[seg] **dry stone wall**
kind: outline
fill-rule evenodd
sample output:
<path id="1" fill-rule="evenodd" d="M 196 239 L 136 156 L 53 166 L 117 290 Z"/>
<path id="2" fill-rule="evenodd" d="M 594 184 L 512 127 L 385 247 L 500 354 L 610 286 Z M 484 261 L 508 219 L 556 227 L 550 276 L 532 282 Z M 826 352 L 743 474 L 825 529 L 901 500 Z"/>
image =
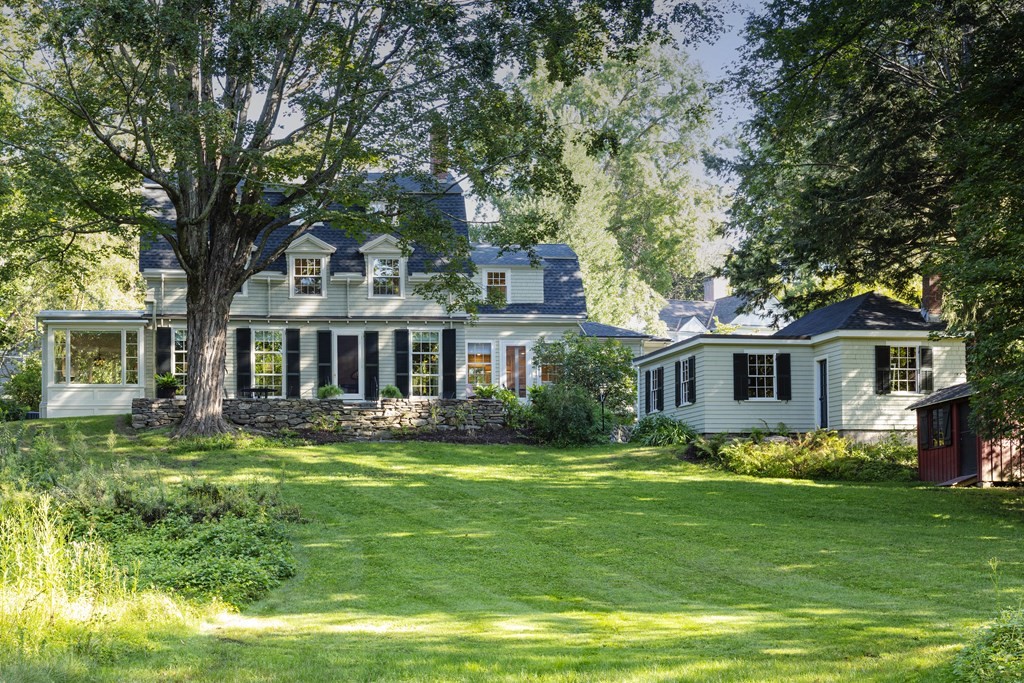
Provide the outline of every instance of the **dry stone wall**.
<path id="1" fill-rule="evenodd" d="M 459 399 L 425 400 L 383 399 L 378 402 L 348 404 L 338 400 L 294 399 L 224 399 L 223 414 L 229 423 L 267 431 L 325 429 L 358 439 L 382 438 L 397 430 L 448 430 L 473 431 L 505 427 L 504 408 L 501 402 L 493 399 Z M 186 399 L 134 399 L 132 409 L 132 426 L 136 429 L 155 428 L 175 425 L 181 420 Z"/>

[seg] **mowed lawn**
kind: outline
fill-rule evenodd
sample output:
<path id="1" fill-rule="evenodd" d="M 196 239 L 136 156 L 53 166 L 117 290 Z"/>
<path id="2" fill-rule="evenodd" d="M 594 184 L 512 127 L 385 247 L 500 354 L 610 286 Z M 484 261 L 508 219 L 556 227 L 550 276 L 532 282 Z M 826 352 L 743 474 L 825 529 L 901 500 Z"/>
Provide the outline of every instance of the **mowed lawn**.
<path id="1" fill-rule="evenodd" d="M 285 499 L 300 505 L 308 523 L 291 525 L 299 575 L 240 614 L 225 614 L 192 633 L 156 643 L 152 651 L 116 661 L 94 675 L 110 681 L 891 681 L 951 679 L 950 660 L 978 625 L 994 617 L 1001 607 L 1019 605 L 1024 585 L 1024 524 L 1017 491 L 950 490 L 904 485 L 850 485 L 738 477 L 677 460 L 669 450 L 613 447 L 566 451 L 527 447 L 455 446 L 411 442 L 292 447 L 251 451 L 182 453 L 167 449 L 164 437 L 147 436 L 118 450 L 140 461 L 154 457 L 170 479 L 188 471 L 222 480 L 283 477 Z"/>

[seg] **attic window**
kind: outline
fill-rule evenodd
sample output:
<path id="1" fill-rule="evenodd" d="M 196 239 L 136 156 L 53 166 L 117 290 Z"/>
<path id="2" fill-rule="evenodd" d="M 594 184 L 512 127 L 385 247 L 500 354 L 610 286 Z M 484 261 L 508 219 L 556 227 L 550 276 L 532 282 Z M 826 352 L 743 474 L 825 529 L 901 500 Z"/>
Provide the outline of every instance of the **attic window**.
<path id="1" fill-rule="evenodd" d="M 292 296 L 323 296 L 323 258 L 294 258 L 292 268 Z"/>
<path id="2" fill-rule="evenodd" d="M 503 271 L 486 271 L 485 276 L 485 294 L 488 299 L 495 300 L 496 296 L 501 302 L 508 302 L 507 272 Z"/>
<path id="3" fill-rule="evenodd" d="M 373 258 L 372 263 L 372 296 L 397 297 L 401 296 L 401 258 Z"/>

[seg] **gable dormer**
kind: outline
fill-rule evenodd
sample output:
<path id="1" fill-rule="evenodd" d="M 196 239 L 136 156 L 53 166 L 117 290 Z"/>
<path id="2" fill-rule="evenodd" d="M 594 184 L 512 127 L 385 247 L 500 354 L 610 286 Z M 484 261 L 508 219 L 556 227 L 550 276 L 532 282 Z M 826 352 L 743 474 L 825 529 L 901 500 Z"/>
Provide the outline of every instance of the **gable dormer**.
<path id="1" fill-rule="evenodd" d="M 406 298 L 407 255 L 403 251 L 397 238 L 389 234 L 385 234 L 369 241 L 358 248 L 365 258 L 365 271 L 367 275 L 368 298 Z"/>
<path id="2" fill-rule="evenodd" d="M 293 241 L 286 251 L 287 260 L 289 291 L 289 298 L 321 298 L 326 296 L 330 267 L 330 257 L 338 248 L 310 233 L 306 233 Z"/>

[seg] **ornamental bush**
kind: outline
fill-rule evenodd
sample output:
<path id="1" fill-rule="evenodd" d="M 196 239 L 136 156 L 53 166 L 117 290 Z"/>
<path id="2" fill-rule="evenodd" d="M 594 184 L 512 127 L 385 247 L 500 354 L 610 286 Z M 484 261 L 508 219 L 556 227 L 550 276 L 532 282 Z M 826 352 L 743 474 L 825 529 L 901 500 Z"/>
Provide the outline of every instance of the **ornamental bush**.
<path id="1" fill-rule="evenodd" d="M 606 435 L 602 433 L 599 406 L 583 387 L 556 384 L 551 386 L 535 387 L 531 392 L 534 431 L 538 441 L 559 446 L 572 446 L 599 443 L 605 439 Z"/>

